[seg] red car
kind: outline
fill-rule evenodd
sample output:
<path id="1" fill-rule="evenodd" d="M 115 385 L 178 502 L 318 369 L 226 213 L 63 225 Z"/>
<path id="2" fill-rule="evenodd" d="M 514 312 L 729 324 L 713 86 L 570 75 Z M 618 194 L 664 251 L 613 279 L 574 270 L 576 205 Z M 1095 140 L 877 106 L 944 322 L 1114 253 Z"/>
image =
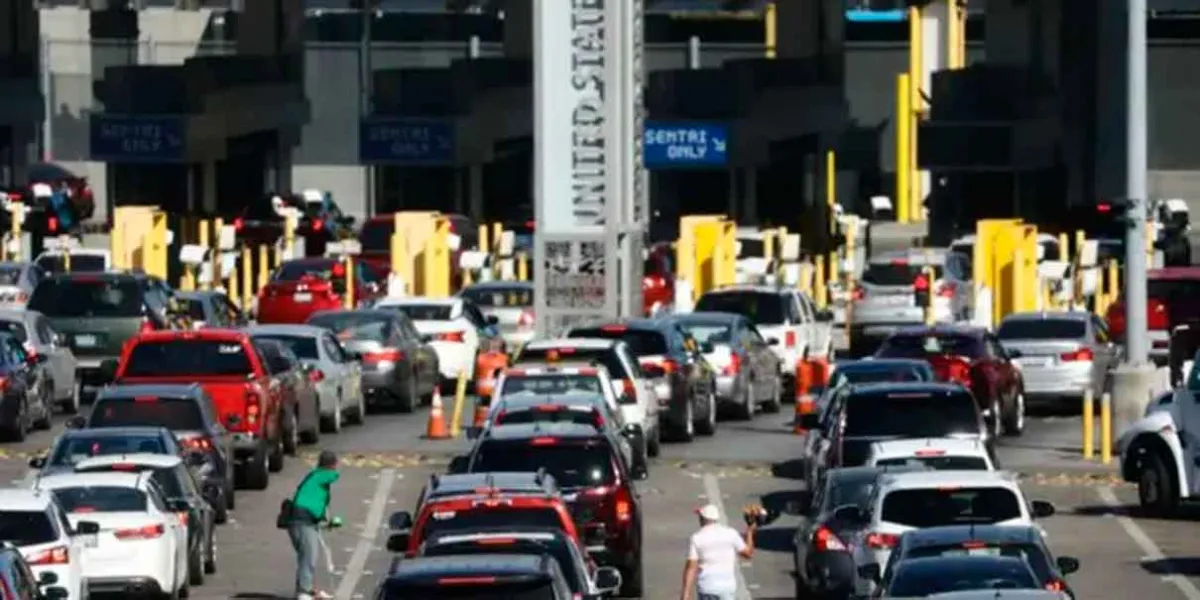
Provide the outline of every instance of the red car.
<path id="1" fill-rule="evenodd" d="M 303 324 L 314 313 L 321 310 L 335 310 L 344 307 L 344 295 L 346 291 L 346 268 L 342 261 L 332 258 L 306 258 L 284 262 L 273 274 L 268 283 L 259 293 L 257 300 L 257 322 L 261 324 Z M 355 281 L 354 286 L 356 305 L 367 303 L 386 292 L 386 285 L 370 264 L 363 260 L 356 258 L 354 271 Z"/>
<path id="2" fill-rule="evenodd" d="M 201 385 L 211 398 L 217 418 L 233 436 L 237 481 L 244 487 L 251 489 L 266 489 L 270 473 L 282 470 L 284 457 L 284 413 L 294 409 L 294 399 L 284 397 L 285 386 L 274 378 L 248 334 L 236 330 L 206 329 L 198 331 L 156 331 L 139 334 L 125 344 L 113 380 L 115 384 L 194 383 Z"/>
<path id="3" fill-rule="evenodd" d="M 1025 404 L 1023 393 L 1023 381 L 1020 371 L 1013 362 L 1013 356 L 1003 348 L 995 335 L 981 328 L 940 325 L 900 330 L 889 337 L 874 356 L 880 358 L 924 359 L 929 362 L 938 380 L 962 385 L 971 391 L 989 425 L 992 440 L 1002 435 L 1017 436 L 1024 432 Z"/>
<path id="4" fill-rule="evenodd" d="M 374 216 L 364 224 L 360 233 L 360 240 L 362 247 L 362 258 L 372 265 L 383 277 L 391 273 L 391 237 L 395 230 L 393 213 Z M 450 233 L 460 237 L 461 241 L 458 251 L 451 253 L 451 269 L 454 288 L 462 287 L 458 266 L 460 251 L 478 248 L 478 226 L 465 215 L 450 214 L 446 215 L 450 223 Z"/>
<path id="5" fill-rule="evenodd" d="M 1200 322 L 1200 303 L 1195 299 L 1200 298 L 1200 267 L 1170 267 L 1148 271 L 1147 283 L 1147 327 L 1150 344 L 1149 357 L 1160 366 L 1167 365 L 1170 353 L 1170 340 L 1172 332 L 1177 325 Z M 1105 316 L 1110 333 L 1115 341 L 1123 343 L 1126 331 L 1125 305 L 1123 297 L 1110 305 Z"/>
<path id="6" fill-rule="evenodd" d="M 674 302 L 675 288 L 674 284 L 675 270 L 675 253 L 669 244 L 658 244 L 651 248 L 644 263 L 643 282 L 643 293 L 644 313 L 646 317 L 654 316 L 659 310 L 672 308 Z"/>

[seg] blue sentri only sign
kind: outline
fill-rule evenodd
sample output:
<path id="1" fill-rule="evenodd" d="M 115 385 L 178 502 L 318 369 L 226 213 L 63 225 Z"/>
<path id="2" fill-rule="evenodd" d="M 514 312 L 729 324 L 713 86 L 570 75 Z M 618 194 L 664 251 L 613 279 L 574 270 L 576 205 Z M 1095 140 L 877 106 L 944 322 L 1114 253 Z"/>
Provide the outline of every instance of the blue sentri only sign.
<path id="1" fill-rule="evenodd" d="M 182 116 L 164 115 L 115 115 L 97 113 L 90 115 L 90 150 L 93 159 L 106 162 L 145 163 L 169 163 L 182 162 L 186 154 L 186 118 Z"/>
<path id="2" fill-rule="evenodd" d="M 451 120 L 372 117 L 363 120 L 360 125 L 360 161 L 369 164 L 427 165 L 442 165 L 455 163 L 455 123 Z"/>
<path id="3" fill-rule="evenodd" d="M 660 122 L 647 122 L 644 134 L 644 162 L 646 167 L 653 169 L 687 167 L 724 167 L 727 163 L 727 150 L 728 126 L 723 123 L 658 121 Z"/>

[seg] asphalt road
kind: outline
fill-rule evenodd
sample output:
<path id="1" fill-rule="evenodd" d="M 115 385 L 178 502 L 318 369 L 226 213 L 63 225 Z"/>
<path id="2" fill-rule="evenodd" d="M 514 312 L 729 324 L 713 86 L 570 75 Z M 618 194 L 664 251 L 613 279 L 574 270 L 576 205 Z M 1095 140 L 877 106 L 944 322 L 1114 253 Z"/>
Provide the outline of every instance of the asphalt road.
<path id="1" fill-rule="evenodd" d="M 1194 541 L 1200 537 L 1200 510 L 1179 521 L 1158 521 L 1132 516 L 1133 489 L 1115 481 L 1110 471 L 1072 458 L 1079 436 L 1078 418 L 1033 418 L 1024 437 L 1004 442 L 998 457 L 1002 465 L 1025 474 L 1029 498 L 1053 501 L 1060 512 L 1044 522 L 1056 552 L 1082 559 L 1084 568 L 1072 579 L 1081 599 L 1200 600 L 1200 554 Z M 645 513 L 647 598 L 677 598 L 686 539 L 695 526 L 692 508 L 711 500 L 736 515 L 745 504 L 760 503 L 784 509 L 804 483 L 789 477 L 789 463 L 799 458 L 800 438 L 787 430 L 786 415 L 759 415 L 753 422 L 723 422 L 715 436 L 684 445 L 666 445 L 648 480 L 639 483 Z M 411 415 L 371 414 L 366 425 L 323 437 L 321 447 L 336 450 L 343 458 L 343 476 L 335 491 L 334 511 L 344 516 L 348 527 L 326 535 L 338 572 L 321 576 L 321 585 L 342 598 L 367 598 L 390 563 L 383 524 L 392 510 L 410 509 L 429 474 L 443 470 L 449 458 L 467 446 L 465 441 L 423 441 L 427 410 Z M 231 523 L 219 529 L 219 571 L 193 592 L 193 598 L 287 598 L 294 572 L 290 547 L 284 535 L 272 526 L 279 503 L 301 479 L 318 449 L 310 446 L 288 464 L 264 492 L 241 492 Z M 793 597 L 789 541 L 796 518 L 786 514 L 759 534 L 760 552 L 742 568 L 747 597 L 760 599 Z M 0 447 L 0 477 L 16 482 L 28 476 L 25 459 L 48 446 L 56 431 L 34 433 L 26 444 Z"/>

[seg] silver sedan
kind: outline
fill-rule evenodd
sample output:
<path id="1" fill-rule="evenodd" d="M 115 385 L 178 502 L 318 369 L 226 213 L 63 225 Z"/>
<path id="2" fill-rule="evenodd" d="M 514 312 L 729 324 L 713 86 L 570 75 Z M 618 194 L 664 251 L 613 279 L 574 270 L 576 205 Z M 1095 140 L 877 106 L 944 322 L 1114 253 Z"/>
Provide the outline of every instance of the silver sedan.
<path id="1" fill-rule="evenodd" d="M 1080 312 L 1038 312 L 1016 313 L 1008 316 L 1000 324 L 997 334 L 1002 346 L 1015 360 L 1022 373 L 1026 399 L 1054 400 L 1071 399 L 1078 401 L 1089 388 L 1097 398 L 1109 387 L 1111 370 L 1119 360 L 1119 350 L 1112 340 L 1104 323 L 1092 313 Z"/>
<path id="2" fill-rule="evenodd" d="M 71 349 L 51 327 L 49 320 L 41 312 L 26 310 L 0 309 L 0 330 L 10 334 L 23 343 L 27 353 L 46 355 L 45 371 L 48 375 L 53 402 L 65 412 L 72 415 L 80 408 L 81 388 L 76 379 L 77 360 Z"/>
<path id="3" fill-rule="evenodd" d="M 361 365 L 347 354 L 329 331 L 319 327 L 304 325 L 256 325 L 245 329 L 254 339 L 267 339 L 280 342 L 292 350 L 303 364 L 315 367 L 310 373 L 316 384 L 322 431 L 334 433 L 341 431 L 344 419 L 354 424 L 361 424 L 366 413 L 362 385 L 362 374 Z"/>

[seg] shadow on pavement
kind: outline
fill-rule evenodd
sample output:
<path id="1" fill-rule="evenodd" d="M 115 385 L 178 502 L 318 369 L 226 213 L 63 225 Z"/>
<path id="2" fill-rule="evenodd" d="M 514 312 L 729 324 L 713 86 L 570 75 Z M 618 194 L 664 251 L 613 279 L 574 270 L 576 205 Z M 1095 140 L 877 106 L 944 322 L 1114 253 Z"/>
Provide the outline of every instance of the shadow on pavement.
<path id="1" fill-rule="evenodd" d="M 792 460 L 783 461 L 772 464 L 771 470 L 773 477 L 797 480 L 803 480 L 805 475 L 805 461 L 802 459 L 790 459 Z"/>
<path id="2" fill-rule="evenodd" d="M 1143 521 L 1158 521 L 1162 522 L 1185 521 L 1193 522 L 1200 519 L 1200 506 L 1194 505 L 1187 505 L 1179 507 L 1174 513 L 1169 515 L 1153 514 L 1148 514 L 1136 504 L 1126 504 L 1116 507 L 1105 505 L 1087 505 L 1075 507 L 1070 514 L 1088 516 L 1123 515 Z"/>
<path id="3" fill-rule="evenodd" d="M 1188 577 L 1200 576 L 1200 557 L 1186 557 L 1182 558 L 1170 558 L 1159 560 L 1143 562 L 1141 564 L 1142 568 L 1149 573 L 1160 576 L 1177 575 Z"/>
<path id="4" fill-rule="evenodd" d="M 276 594 L 249 592 L 245 593 L 239 593 L 230 597 L 234 600 L 287 600 L 291 597 Z"/>
<path id="5" fill-rule="evenodd" d="M 793 551 L 793 536 L 795 532 L 795 527 L 778 526 L 761 529 L 756 533 L 755 540 L 756 549 L 767 552 L 790 553 Z"/>

